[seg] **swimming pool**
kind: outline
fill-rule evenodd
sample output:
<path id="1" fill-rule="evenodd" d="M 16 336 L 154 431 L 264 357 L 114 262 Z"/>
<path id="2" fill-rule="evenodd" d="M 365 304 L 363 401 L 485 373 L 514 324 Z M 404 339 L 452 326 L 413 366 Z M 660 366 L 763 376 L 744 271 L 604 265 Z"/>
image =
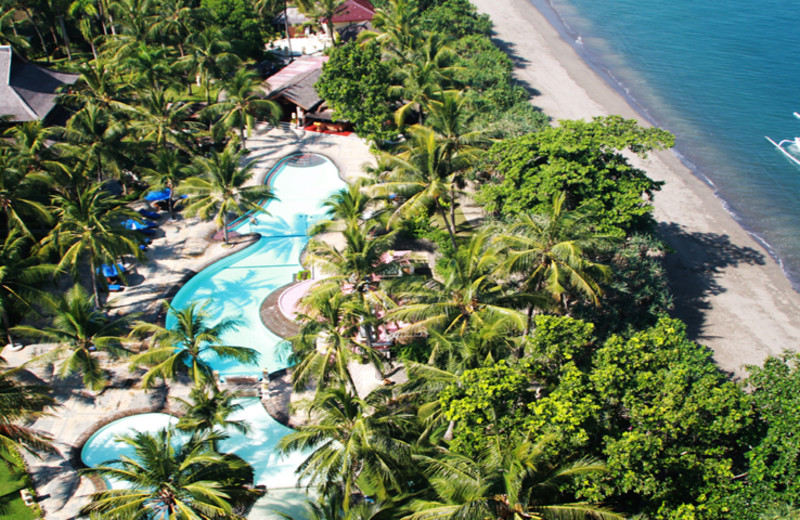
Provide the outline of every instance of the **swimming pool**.
<path id="1" fill-rule="evenodd" d="M 279 454 L 276 448 L 278 441 L 292 430 L 278 423 L 268 415 L 258 398 L 244 398 L 237 401 L 243 408 L 231 415 L 230 420 L 245 420 L 250 427 L 250 432 L 243 434 L 233 429 L 228 430 L 229 438 L 220 442 L 219 449 L 223 452 L 236 454 L 248 462 L 254 469 L 254 483 L 272 488 L 285 488 L 294 486 L 296 479 L 295 470 L 306 456 L 302 453 L 296 452 L 285 456 Z M 122 435 L 130 435 L 140 432 L 154 432 L 174 425 L 178 420 L 173 416 L 161 413 L 136 414 L 116 420 L 101 428 L 86 441 L 81 452 L 81 459 L 87 466 L 94 467 L 123 456 L 133 456 L 133 451 L 128 445 L 115 440 Z"/>
<path id="2" fill-rule="evenodd" d="M 170 303 L 179 310 L 194 301 L 210 300 L 207 310 L 215 323 L 224 318 L 237 318 L 245 322 L 243 326 L 221 338 L 226 344 L 254 348 L 260 353 L 259 366 L 244 366 L 234 361 L 224 361 L 212 355 L 206 359 L 221 376 L 261 376 L 263 369 L 271 372 L 288 366 L 289 344 L 264 327 L 259 315 L 261 303 L 274 290 L 290 282 L 293 274 L 301 268 L 299 257 L 308 240 L 308 229 L 324 215 L 323 201 L 346 185 L 339 177 L 337 168 L 329 159 L 315 154 L 297 154 L 283 159 L 272 170 L 266 179 L 278 199 L 264 204 L 269 214 L 255 213 L 241 219 L 233 229 L 241 233 L 258 233 L 262 236 L 257 243 L 206 268 L 184 285 Z M 165 325 L 169 328 L 175 324 L 175 318 L 169 314 Z"/>

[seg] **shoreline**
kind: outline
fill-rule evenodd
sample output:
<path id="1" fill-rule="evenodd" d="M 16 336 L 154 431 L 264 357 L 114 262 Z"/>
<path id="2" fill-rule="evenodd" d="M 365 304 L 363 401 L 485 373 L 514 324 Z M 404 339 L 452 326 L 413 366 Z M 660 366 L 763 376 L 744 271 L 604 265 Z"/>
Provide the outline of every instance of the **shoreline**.
<path id="1" fill-rule="evenodd" d="M 800 325 L 794 323 L 792 310 L 800 307 L 800 297 L 777 262 L 763 244 L 747 232 L 724 207 L 724 202 L 714 194 L 714 189 L 693 172 L 671 151 L 650 153 L 646 160 L 635 157 L 631 162 L 656 180 L 665 181 L 665 187 L 655 195 L 654 204 L 659 236 L 674 250 L 664 262 L 676 304 L 672 315 L 686 322 L 690 337 L 711 348 L 720 368 L 737 376 L 745 375 L 744 364 L 762 364 L 765 356 L 779 354 L 786 348 L 797 348 L 800 341 Z M 586 119 L 615 113 L 638 121 L 644 126 L 652 126 L 648 118 L 634 108 L 629 100 L 581 57 L 548 17 L 528 0 L 472 0 L 479 12 L 489 14 L 494 25 L 493 40 L 513 59 L 516 79 L 534 93 L 531 102 L 553 119 Z"/>

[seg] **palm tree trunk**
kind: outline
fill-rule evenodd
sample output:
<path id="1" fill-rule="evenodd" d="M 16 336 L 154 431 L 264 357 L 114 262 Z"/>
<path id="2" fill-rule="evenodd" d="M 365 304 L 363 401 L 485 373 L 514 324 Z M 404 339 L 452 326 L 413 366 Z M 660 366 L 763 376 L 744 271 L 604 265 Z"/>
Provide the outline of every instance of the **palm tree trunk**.
<path id="1" fill-rule="evenodd" d="M 2 312 L 2 318 L 3 324 L 6 332 L 8 344 L 12 349 L 15 345 L 14 340 L 11 333 L 11 327 L 10 322 L 8 318 L 8 314 L 6 312 Z"/>
<path id="2" fill-rule="evenodd" d="M 97 267 L 95 264 L 95 260 L 93 257 L 90 261 L 90 269 L 91 277 L 94 299 L 95 308 L 99 310 L 100 304 L 99 293 L 99 289 L 97 277 Z"/>
<path id="3" fill-rule="evenodd" d="M 30 21 L 36 33 L 42 47 L 42 49 L 48 63 L 50 62 L 50 58 L 47 49 L 45 41 L 42 34 L 32 16 L 28 8 L 22 3 L 22 8 L 26 15 Z"/>
<path id="4" fill-rule="evenodd" d="M 440 214 L 444 222 L 446 228 L 449 234 L 451 239 L 451 243 L 455 252 L 458 249 L 454 232 L 448 219 L 447 213 L 437 200 L 436 204 Z"/>
<path id="5" fill-rule="evenodd" d="M 223 214 L 223 232 L 224 242 L 226 245 L 229 244 L 228 231 L 228 229 L 227 214 Z"/>
<path id="6" fill-rule="evenodd" d="M 291 45 L 291 41 L 289 27 L 287 7 L 287 2 L 288 1 L 284 0 L 284 17 L 288 51 L 289 53 L 290 63 L 293 62 L 293 53 Z"/>
<path id="7" fill-rule="evenodd" d="M 72 61 L 72 56 L 69 38 L 67 32 L 63 16 L 58 16 L 59 21 L 63 39 L 65 43 L 68 59 Z"/>

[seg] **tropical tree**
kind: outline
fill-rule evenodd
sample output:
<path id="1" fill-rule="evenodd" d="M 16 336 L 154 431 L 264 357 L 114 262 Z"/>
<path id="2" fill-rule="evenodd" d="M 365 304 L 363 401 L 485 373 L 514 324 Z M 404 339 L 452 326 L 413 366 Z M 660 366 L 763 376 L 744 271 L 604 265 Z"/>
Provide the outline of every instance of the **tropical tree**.
<path id="1" fill-rule="evenodd" d="M 357 360 L 372 362 L 378 370 L 382 371 L 382 362 L 376 350 L 366 343 L 362 344 L 356 340 L 363 327 L 373 322 L 374 318 L 358 298 L 343 294 L 340 288 L 325 286 L 320 289 L 311 291 L 302 301 L 307 313 L 300 313 L 297 318 L 300 324 L 300 333 L 292 339 L 294 350 L 292 356 L 298 363 L 292 375 L 295 388 L 301 389 L 312 380 L 317 386 L 317 395 L 331 382 L 348 385 L 355 390 L 356 386 L 348 367 L 349 362 Z"/>
<path id="2" fill-rule="evenodd" d="M 221 101 L 205 109 L 225 130 L 238 129 L 242 145 L 247 136 L 251 134 L 256 119 L 262 117 L 273 124 L 277 123 L 282 111 L 280 106 L 274 101 L 264 98 L 265 93 L 260 87 L 262 80 L 255 71 L 244 68 L 239 68 L 234 75 L 221 84 L 225 94 Z"/>
<path id="3" fill-rule="evenodd" d="M 109 172 L 116 176 L 120 171 L 120 164 L 127 159 L 125 154 L 126 146 L 123 140 L 126 134 L 127 129 L 125 124 L 113 116 L 112 112 L 90 102 L 73 115 L 62 130 L 63 136 L 70 145 L 65 147 L 69 152 L 87 167 L 95 170 L 97 182 L 101 183 Z"/>
<path id="4" fill-rule="evenodd" d="M 62 257 L 58 268 L 71 271 L 75 279 L 80 266 L 88 259 L 94 296 L 93 301 L 99 305 L 99 270 L 103 264 L 115 265 L 123 255 L 132 255 L 138 259 L 142 256 L 135 233 L 122 225 L 127 219 L 140 217 L 135 212 L 123 206 L 122 202 L 99 185 L 95 184 L 73 193 L 55 195 L 52 200 L 57 223 L 51 232 L 42 242 L 45 252 L 56 249 Z"/>
<path id="5" fill-rule="evenodd" d="M 345 2 L 344 0 L 299 0 L 298 3 L 300 9 L 311 17 L 317 20 L 317 23 L 325 23 L 327 28 L 327 32 L 332 41 L 334 47 L 338 46 L 332 18 L 341 12 Z"/>
<path id="6" fill-rule="evenodd" d="M 5 233 L 9 235 L 14 227 L 18 228 L 29 237 L 34 237 L 30 229 L 31 224 L 46 223 L 50 221 L 50 214 L 44 204 L 37 199 L 41 199 L 49 176 L 39 171 L 27 169 L 24 157 L 14 156 L 12 149 L 6 152 L 0 151 L 0 204 L 0 209 L 5 222 Z"/>
<path id="7" fill-rule="evenodd" d="M 82 470 L 87 474 L 99 475 L 122 484 L 119 489 L 111 489 L 93 494 L 91 503 L 81 511 L 87 515 L 97 514 L 108 520 L 142 520 L 154 518 L 166 518 L 177 520 L 211 520 L 215 519 L 244 520 L 234 509 L 259 496 L 250 486 L 253 476 L 252 468 L 242 459 L 232 455 L 218 454 L 213 447 L 213 441 L 220 439 L 218 434 L 207 432 L 193 435 L 184 441 L 174 430 L 166 429 L 153 433 L 141 432 L 118 439 L 134 450 L 133 456 L 122 456 L 99 467 Z"/>
<path id="8" fill-rule="evenodd" d="M 150 388 L 157 378 L 175 379 L 182 373 L 188 373 L 196 388 L 217 387 L 208 357 L 215 356 L 221 359 L 232 359 L 244 364 L 255 364 L 258 359 L 258 351 L 245 347 L 225 345 L 221 337 L 242 325 L 240 320 L 227 318 L 213 325 L 210 324 L 210 316 L 206 309 L 206 304 L 194 302 L 180 310 L 167 304 L 169 316 L 176 321 L 171 328 L 165 328 L 155 324 L 144 322 L 137 323 L 132 332 L 132 336 L 152 335 L 154 345 L 148 350 L 132 357 L 130 363 L 131 370 L 135 370 L 142 366 L 150 367 L 142 378 L 143 388 Z"/>
<path id="9" fill-rule="evenodd" d="M 532 444 L 525 440 L 509 444 L 497 437 L 489 445 L 489 449 L 477 459 L 458 454 L 442 448 L 436 457 L 423 456 L 419 457 L 426 469 L 429 483 L 438 497 L 433 500 L 420 499 L 412 502 L 411 506 L 414 511 L 403 520 L 454 519 L 507 519 L 520 520 L 533 519 L 590 518 L 606 520 L 624 520 L 623 516 L 588 503 L 573 502 L 560 492 L 563 486 L 586 476 L 603 472 L 604 465 L 593 460 L 583 459 L 561 467 L 554 467 L 547 462 L 542 444 Z"/>
<path id="10" fill-rule="evenodd" d="M 0 246 L 0 314 L 8 345 L 15 345 L 11 332 L 11 314 L 32 309 L 34 305 L 42 295 L 41 284 L 53 276 L 56 270 L 54 265 L 41 263 L 41 259 L 32 254 L 27 239 L 16 230 L 12 230 Z"/>
<path id="11" fill-rule="evenodd" d="M 200 431 L 213 431 L 224 432 L 231 428 L 246 434 L 249 430 L 249 426 L 245 421 L 228 419 L 230 415 L 242 409 L 242 405 L 235 402 L 239 397 L 236 392 L 227 390 L 211 389 L 211 391 L 201 387 L 193 387 L 190 392 L 190 401 L 177 399 L 184 413 L 176 425 L 177 429 L 189 432 Z"/>
<path id="12" fill-rule="evenodd" d="M 451 332 L 463 336 L 469 330 L 484 327 L 505 327 L 506 332 L 523 330 L 525 326 L 525 316 L 516 309 L 528 302 L 539 300 L 533 295 L 521 292 L 509 293 L 504 283 L 492 276 L 499 260 L 496 253 L 490 246 L 491 238 L 487 232 L 473 234 L 468 244 L 452 254 L 446 263 L 442 264 L 434 278 L 428 279 L 400 278 L 398 287 L 389 289 L 394 298 L 403 303 L 386 313 L 385 320 L 411 323 L 400 330 L 400 334 L 415 334 L 433 330 L 447 334 Z"/>
<path id="13" fill-rule="evenodd" d="M 230 144 L 221 152 L 212 152 L 210 157 L 195 157 L 191 165 L 194 176 L 187 179 L 181 184 L 178 191 L 187 195 L 186 208 L 185 213 L 189 216 L 196 215 L 203 219 L 209 219 L 213 214 L 216 225 L 222 229 L 225 243 L 228 244 L 228 225 L 230 213 L 240 216 L 249 211 L 265 212 L 263 203 L 274 198 L 271 188 L 267 185 L 246 185 L 253 176 L 254 160 L 247 161 L 242 164 L 243 152 L 235 149 L 234 145 Z"/>
<path id="14" fill-rule="evenodd" d="M 95 391 L 101 390 L 109 383 L 109 375 L 102 365 L 99 354 L 103 353 L 113 359 L 127 356 L 130 352 L 124 347 L 125 334 L 133 316 L 121 316 L 112 318 L 97 308 L 93 297 L 89 296 L 81 286 L 76 284 L 64 294 L 43 296 L 40 301 L 49 317 L 49 325 L 40 328 L 24 325 L 16 326 L 11 330 L 26 337 L 55 344 L 52 350 L 35 359 L 40 362 L 52 362 L 61 359 L 56 371 L 57 376 L 63 379 L 75 373 L 81 373 L 84 386 Z"/>
<path id="15" fill-rule="evenodd" d="M 80 76 L 77 82 L 70 87 L 69 91 L 61 94 L 59 98 L 59 102 L 81 109 L 84 105 L 91 104 L 101 108 L 104 113 L 113 112 L 125 106 L 131 94 L 132 87 L 123 77 L 117 64 L 112 60 L 108 61 L 102 57 L 80 66 Z"/>
<path id="16" fill-rule="evenodd" d="M 205 90 L 206 103 L 210 104 L 212 100 L 211 95 L 211 79 L 216 78 L 221 78 L 225 72 L 232 70 L 239 60 L 236 56 L 229 52 L 231 48 L 230 44 L 223 36 L 219 27 L 211 26 L 190 36 L 188 52 L 184 59 L 184 63 L 189 70 L 194 72 L 200 80 Z"/>
<path id="17" fill-rule="evenodd" d="M 506 257 L 499 268 L 502 273 L 517 273 L 524 277 L 524 289 L 532 293 L 546 292 L 555 300 L 563 311 L 568 311 L 572 297 L 579 295 L 589 299 L 596 305 L 600 305 L 599 297 L 603 293 L 597 281 L 606 280 L 610 275 L 610 267 L 592 261 L 590 255 L 598 246 L 611 244 L 617 240 L 612 236 L 597 232 L 593 225 L 593 214 L 576 211 L 566 211 L 564 193 L 553 197 L 551 208 L 546 213 L 523 215 L 508 231 L 497 233 L 496 242 L 501 245 Z M 531 305 L 529 317 L 533 309 Z"/>
<path id="18" fill-rule="evenodd" d="M 359 34 L 358 40 L 361 44 L 371 41 L 377 42 L 383 50 L 387 57 L 401 63 L 408 62 L 410 53 L 419 45 L 423 38 L 419 26 L 419 11 L 416 3 L 405 0 L 388 0 L 387 7 L 377 9 L 372 21 L 375 31 L 364 31 Z"/>
<path id="19" fill-rule="evenodd" d="M 190 120 L 191 114 L 191 105 L 177 100 L 176 95 L 157 87 L 146 91 L 129 111 L 131 118 L 128 128 L 140 141 L 157 154 L 161 153 L 170 146 L 186 151 L 194 133 L 200 130 L 200 123 Z"/>
<path id="20" fill-rule="evenodd" d="M 24 450 L 33 455 L 38 457 L 41 452 L 52 453 L 56 452 L 52 445 L 52 436 L 28 426 L 32 421 L 49 414 L 48 409 L 58 406 L 55 400 L 50 394 L 50 388 L 44 385 L 32 384 L 20 381 L 17 377 L 22 368 L 6 369 L 4 360 L 0 357 L 0 461 L 6 464 L 15 464 L 11 454 L 18 450 Z"/>
<path id="21" fill-rule="evenodd" d="M 402 440 L 402 435 L 414 418 L 409 409 L 385 406 L 387 397 L 382 391 L 373 392 L 364 401 L 343 385 L 325 390 L 310 405 L 309 412 L 314 420 L 281 439 L 278 447 L 285 452 L 313 450 L 298 468 L 299 480 L 321 486 L 324 495 L 340 486 L 342 494 L 342 506 L 345 512 L 350 509 L 353 495 L 367 484 L 381 500 L 393 492 L 407 489 L 408 483 L 404 478 L 411 464 L 411 447 Z"/>
<path id="22" fill-rule="evenodd" d="M 383 222 L 386 211 L 380 204 L 380 200 L 371 198 L 365 191 L 365 187 L 372 183 L 368 179 L 362 178 L 351 183 L 326 199 L 322 204 L 326 209 L 326 219 L 316 222 L 313 228 L 309 231 L 309 235 L 315 235 L 323 232 L 335 230 L 340 231 L 349 226 L 357 226 L 371 222 Z"/>
<path id="23" fill-rule="evenodd" d="M 464 168 L 467 157 L 463 155 L 451 156 L 445 146 L 439 142 L 434 130 L 419 126 L 412 131 L 410 140 L 404 144 L 400 153 L 395 155 L 383 154 L 383 159 L 390 168 L 376 185 L 367 188 L 370 195 L 384 196 L 395 195 L 399 201 L 393 216 L 388 220 L 390 225 L 399 218 L 423 214 L 431 209 L 436 212 L 441 219 L 450 237 L 453 250 L 458 248 L 455 231 L 455 208 L 450 208 L 457 203 L 455 197 L 460 193 L 456 181 L 456 174 Z"/>

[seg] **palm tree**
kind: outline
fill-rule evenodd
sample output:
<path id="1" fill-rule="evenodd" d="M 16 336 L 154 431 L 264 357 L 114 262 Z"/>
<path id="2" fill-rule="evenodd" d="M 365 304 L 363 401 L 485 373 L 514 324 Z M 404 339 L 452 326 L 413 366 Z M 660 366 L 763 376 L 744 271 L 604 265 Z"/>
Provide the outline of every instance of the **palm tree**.
<path id="1" fill-rule="evenodd" d="M 506 332 L 525 330 L 525 316 L 515 309 L 531 299 L 531 295 L 518 292 L 509 294 L 501 281 L 492 276 L 498 260 L 497 253 L 490 248 L 490 236 L 486 232 L 474 234 L 467 245 L 455 252 L 432 279 L 400 279 L 400 287 L 396 290 L 388 289 L 402 303 L 386 314 L 385 320 L 411 323 L 400 330 L 400 334 L 414 334 L 433 330 L 445 333 L 453 333 L 463 336 L 468 330 L 490 326 L 503 326 Z"/>
<path id="2" fill-rule="evenodd" d="M 161 11 L 157 22 L 154 27 L 155 33 L 159 35 L 163 35 L 168 43 L 173 43 L 177 46 L 181 59 L 185 57 L 184 43 L 190 33 L 189 21 L 191 17 L 192 8 L 186 5 L 186 0 L 173 0 L 162 2 L 159 7 Z"/>
<path id="3" fill-rule="evenodd" d="M 252 481 L 252 468 L 239 457 L 216 453 L 211 442 L 219 439 L 219 435 L 209 432 L 194 435 L 184 442 L 178 440 L 174 430 L 161 430 L 154 433 L 142 432 L 118 439 L 133 448 L 135 454 L 131 457 L 123 456 L 102 466 L 86 469 L 83 473 L 100 475 L 123 485 L 118 489 L 111 489 L 93 494 L 91 503 L 83 509 L 82 514 L 88 515 L 97 514 L 104 519 L 119 520 L 162 518 L 173 520 L 210 520 L 215 519 L 244 520 L 233 509 L 258 496 L 258 492 L 248 488 Z"/>
<path id="4" fill-rule="evenodd" d="M 217 431 L 224 432 L 230 428 L 234 429 L 244 434 L 249 433 L 249 426 L 245 421 L 228 419 L 231 414 L 241 410 L 242 406 L 234 401 L 239 397 L 234 391 L 213 389 L 210 393 L 203 387 L 193 387 L 190 392 L 191 403 L 182 399 L 177 399 L 183 409 L 184 414 L 176 425 L 177 429 L 189 432 L 200 431 Z"/>
<path id="5" fill-rule="evenodd" d="M 298 468 L 299 480 L 321 486 L 323 494 L 327 494 L 333 488 L 342 487 L 342 506 L 345 512 L 350 509 L 352 497 L 360 489 L 359 484 L 368 483 L 380 499 L 392 492 L 397 493 L 408 486 L 408 481 L 404 479 L 411 463 L 411 447 L 400 439 L 413 417 L 409 410 L 385 406 L 386 395 L 382 392 L 374 392 L 364 400 L 345 387 L 341 386 L 326 390 L 311 403 L 309 413 L 314 420 L 279 440 L 279 449 L 288 452 L 298 450 L 314 450 Z"/>
<path id="6" fill-rule="evenodd" d="M 186 66 L 197 74 L 200 79 L 205 90 L 206 103 L 211 104 L 211 78 L 222 78 L 225 72 L 232 70 L 239 62 L 238 58 L 230 52 L 231 47 L 218 27 L 212 26 L 191 36 L 189 40 L 189 51 L 184 60 Z"/>
<path id="7" fill-rule="evenodd" d="M 57 452 L 52 445 L 52 436 L 32 428 L 27 425 L 39 418 L 49 414 L 48 409 L 58 406 L 55 400 L 50 394 L 50 388 L 44 385 L 31 384 L 20 381 L 17 377 L 22 368 L 5 369 L 5 361 L 0 357 L 0 460 L 9 465 L 15 464 L 12 454 L 17 450 L 24 450 L 33 455 L 38 457 L 40 452 L 53 453 Z"/>
<path id="8" fill-rule="evenodd" d="M 46 252 L 51 249 L 55 249 L 61 253 L 60 269 L 69 269 L 77 277 L 78 268 L 88 259 L 95 302 L 99 305 L 99 284 L 98 271 L 102 264 L 115 264 L 124 255 L 131 255 L 141 259 L 141 252 L 134 232 L 124 228 L 123 223 L 130 218 L 139 218 L 138 214 L 123 206 L 118 199 L 106 191 L 99 185 L 92 185 L 77 193 L 54 195 L 53 202 L 57 224 L 50 233 L 42 242 Z"/>
<path id="9" fill-rule="evenodd" d="M 421 214 L 431 209 L 437 212 L 450 236 L 453 249 L 458 249 L 455 233 L 455 224 L 454 211 L 447 212 L 449 207 L 456 204 L 455 196 L 460 193 L 456 180 L 456 174 L 465 168 L 468 157 L 464 155 L 450 156 L 448 147 L 440 143 L 434 131 L 424 127 L 416 127 L 412 132 L 411 140 L 404 144 L 401 154 L 394 155 L 384 154 L 383 158 L 392 169 L 385 173 L 385 178 L 367 189 L 370 195 L 387 196 L 393 194 L 401 201 L 389 221 L 390 224 L 399 217 Z"/>
<path id="10" fill-rule="evenodd" d="M 60 102 L 74 107 L 81 108 L 85 105 L 90 104 L 97 106 L 106 114 L 125 107 L 131 91 L 131 85 L 123 80 L 121 72 L 114 62 L 102 58 L 80 65 L 80 79 L 58 98 Z"/>
<path id="11" fill-rule="evenodd" d="M 410 507 L 417 512 L 407 516 L 402 520 L 453 519 L 471 519 L 526 520 L 530 519 L 591 518 L 601 520 L 623 520 L 624 517 L 588 503 L 567 502 L 559 491 L 562 487 L 584 476 L 604 472 L 604 464 L 586 459 L 561 467 L 554 467 L 544 461 L 543 445 L 527 442 L 504 442 L 498 438 L 492 439 L 488 452 L 479 458 L 471 458 L 443 449 L 434 457 L 419 457 L 426 466 L 430 484 L 437 496 L 437 500 L 415 500 Z"/>
<path id="12" fill-rule="evenodd" d="M 244 347 L 224 345 L 222 335 L 241 327 L 241 321 L 234 319 L 224 319 L 213 325 L 209 325 L 210 317 L 203 304 L 194 302 L 185 308 L 177 309 L 167 304 L 168 311 L 175 320 L 174 326 L 168 329 L 152 323 L 140 322 L 133 328 L 132 335 L 137 336 L 152 334 L 155 345 L 147 351 L 131 357 L 130 367 L 132 371 L 144 365 L 151 367 L 142 378 L 143 388 L 151 388 L 156 378 L 175 379 L 182 373 L 188 373 L 196 388 L 216 387 L 212 368 L 207 358 L 212 355 L 224 359 L 232 359 L 245 364 L 256 364 L 259 355 L 256 350 Z"/>
<path id="13" fill-rule="evenodd" d="M 397 83 L 389 88 L 390 94 L 398 96 L 406 101 L 395 113 L 395 121 L 399 128 L 403 127 L 410 111 L 415 107 L 419 115 L 419 123 L 424 124 L 425 116 L 424 109 L 427 103 L 441 94 L 441 92 L 451 87 L 452 77 L 457 69 L 453 64 L 456 55 L 448 45 L 448 40 L 443 35 L 434 32 L 429 34 L 422 44 L 414 49 L 409 55 L 408 61 L 402 61 L 395 63 L 394 75 Z"/>
<path id="14" fill-rule="evenodd" d="M 230 213 L 240 216 L 249 211 L 257 211 L 264 212 L 263 203 L 274 198 L 271 188 L 267 185 L 246 185 L 253 175 L 254 161 L 248 161 L 241 164 L 243 152 L 235 149 L 230 143 L 222 152 L 212 152 L 211 157 L 195 157 L 192 163 L 193 172 L 196 176 L 186 179 L 181 185 L 178 191 L 187 195 L 186 208 L 185 213 L 189 216 L 197 215 L 203 219 L 208 219 L 213 215 L 217 226 L 223 230 L 224 241 L 228 245 L 228 223 Z"/>
<path id="15" fill-rule="evenodd" d="M 39 263 L 42 261 L 31 253 L 25 237 L 21 236 L 19 231 L 12 230 L 0 246 L 0 315 L 9 345 L 14 345 L 14 340 L 11 333 L 11 323 L 10 314 L 15 311 L 20 312 L 32 309 L 34 304 L 42 294 L 40 285 L 52 276 L 56 271 L 55 265 Z"/>
<path id="16" fill-rule="evenodd" d="M 166 48 L 153 46 L 140 42 L 135 46 L 130 46 L 125 57 L 122 61 L 127 69 L 133 73 L 133 82 L 135 86 L 145 91 L 150 89 L 161 90 L 172 87 L 178 83 L 175 72 L 176 65 L 169 56 Z"/>
<path id="17" fill-rule="evenodd" d="M 380 45 L 384 53 L 388 58 L 401 63 L 409 62 L 410 55 L 423 39 L 419 25 L 419 15 L 416 3 L 405 0 L 388 0 L 388 6 L 384 8 L 377 8 L 372 24 L 377 31 L 364 31 L 358 35 L 358 41 L 364 44 L 374 41 Z"/>
<path id="18" fill-rule="evenodd" d="M 124 138 L 126 133 L 126 125 L 101 106 L 89 103 L 71 117 L 66 126 L 62 131 L 64 137 L 68 142 L 67 150 L 74 156 L 80 159 L 89 168 L 95 168 L 97 182 L 101 183 L 105 178 L 104 172 L 120 173 L 120 162 L 126 159 Z"/>
<path id="19" fill-rule="evenodd" d="M 612 236 L 598 233 L 592 226 L 594 215 L 577 211 L 567 211 L 564 206 L 565 193 L 553 196 L 552 205 L 545 214 L 522 215 L 508 232 L 498 233 L 496 241 L 501 244 L 506 256 L 500 267 L 502 273 L 517 273 L 523 275 L 525 290 L 534 293 L 545 292 L 558 302 L 564 311 L 568 311 L 571 296 L 579 295 L 590 299 L 595 305 L 599 305 L 599 297 L 603 293 L 597 281 L 606 281 L 612 272 L 608 266 L 593 262 L 588 255 L 599 246 L 612 244 L 619 239 Z M 531 325 L 533 305 L 529 309 L 529 330 Z"/>
<path id="20" fill-rule="evenodd" d="M 316 222 L 309 232 L 311 236 L 321 233 L 334 230 L 339 231 L 350 226 L 357 226 L 368 222 L 383 223 L 387 214 L 384 207 L 380 206 L 380 200 L 371 198 L 365 191 L 365 187 L 372 183 L 369 179 L 361 178 L 343 188 L 323 202 L 323 207 L 327 208 L 326 213 L 326 219 Z"/>
<path id="21" fill-rule="evenodd" d="M 345 2 L 344 0 L 299 0 L 298 5 L 303 12 L 313 18 L 319 23 L 325 23 L 327 27 L 327 32 L 332 41 L 334 47 L 337 46 L 335 30 L 333 24 L 333 17 L 340 13 Z"/>
<path id="22" fill-rule="evenodd" d="M 133 316 L 124 316 L 111 318 L 97 308 L 94 301 L 81 286 L 76 284 L 65 293 L 54 296 L 43 296 L 41 302 L 50 317 L 50 324 L 45 327 L 21 326 L 13 327 L 13 331 L 27 337 L 55 344 L 53 350 L 42 355 L 36 360 L 47 362 L 63 359 L 57 369 L 57 376 L 63 379 L 74 373 L 81 373 L 84 385 L 95 392 L 101 390 L 109 383 L 109 375 L 98 358 L 98 353 L 102 352 L 114 359 L 127 356 L 129 352 L 124 346 L 124 335 Z"/>
<path id="23" fill-rule="evenodd" d="M 263 117 L 271 123 L 276 124 L 281 114 L 281 108 L 275 101 L 264 99 L 265 93 L 260 86 L 262 81 L 256 72 L 245 68 L 239 68 L 233 76 L 224 82 L 222 86 L 224 93 L 223 100 L 205 109 L 225 130 L 238 129 L 242 145 L 251 132 L 257 117 Z"/>
<path id="24" fill-rule="evenodd" d="M 169 145 L 185 151 L 189 149 L 188 144 L 194 133 L 200 130 L 200 123 L 190 120 L 191 114 L 191 105 L 177 100 L 175 95 L 158 87 L 149 90 L 139 98 L 138 103 L 129 110 L 132 119 L 129 124 L 130 131 L 138 138 L 141 143 L 146 145 L 157 154 L 168 149 Z"/>
<path id="25" fill-rule="evenodd" d="M 175 191 L 180 182 L 188 176 L 188 165 L 185 161 L 185 156 L 181 151 L 174 148 L 159 148 L 151 157 L 152 168 L 146 167 L 140 169 L 144 175 L 143 180 L 148 183 L 151 188 L 156 190 L 169 189 L 169 194 L 168 205 L 171 219 L 175 219 Z"/>
<path id="26" fill-rule="evenodd" d="M 305 297 L 302 303 L 307 309 L 306 313 L 298 315 L 297 319 L 300 324 L 300 333 L 292 339 L 294 350 L 292 357 L 299 362 L 292 373 L 295 389 L 300 390 L 311 380 L 317 384 L 317 395 L 332 382 L 343 384 L 355 389 L 355 384 L 347 364 L 355 360 L 372 362 L 378 370 L 382 371 L 382 363 L 375 349 L 368 344 L 357 343 L 357 338 L 362 326 L 374 319 L 359 299 L 343 294 L 338 287 L 331 289 L 325 286 L 311 292 Z"/>
<path id="27" fill-rule="evenodd" d="M 33 223 L 47 223 L 51 220 L 51 216 L 44 204 L 37 200 L 45 192 L 44 188 L 48 179 L 47 175 L 36 170 L 28 169 L 23 157 L 15 156 L 11 150 L 7 153 L 0 152 L 0 197 L 0 209 L 5 220 L 7 234 L 11 233 L 12 228 L 16 227 L 29 237 L 34 237 L 29 227 Z"/>

